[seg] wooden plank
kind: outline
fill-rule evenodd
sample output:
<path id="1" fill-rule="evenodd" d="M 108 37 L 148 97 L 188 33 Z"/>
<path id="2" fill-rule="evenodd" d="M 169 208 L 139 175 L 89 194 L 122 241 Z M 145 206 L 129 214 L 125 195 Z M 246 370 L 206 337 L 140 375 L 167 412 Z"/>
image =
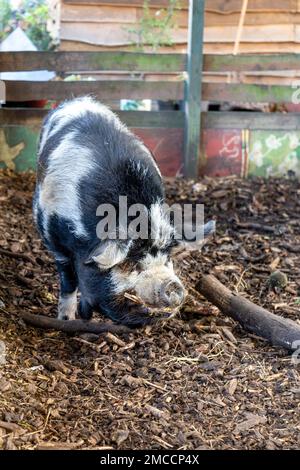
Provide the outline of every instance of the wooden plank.
<path id="1" fill-rule="evenodd" d="M 90 44 L 104 45 L 114 47 L 129 44 L 135 44 L 135 35 L 129 30 L 133 27 L 128 27 L 113 23 L 102 23 L 100 28 L 98 23 L 72 23 L 62 22 L 60 26 L 60 36 L 61 40 L 69 40 L 79 41 Z M 187 29 L 183 28 L 177 28 L 170 31 L 172 42 L 185 44 L 187 41 Z"/>
<path id="2" fill-rule="evenodd" d="M 79 4 L 86 5 L 84 4 L 93 5 L 103 5 L 126 6 L 143 6 L 144 0 L 62 0 L 66 4 Z M 149 4 L 151 8 L 152 7 L 167 7 L 169 4 L 169 0 L 150 0 Z M 178 4 L 180 8 L 184 8 L 188 9 L 189 0 L 180 0 Z"/>
<path id="3" fill-rule="evenodd" d="M 300 130 L 300 113 L 289 113 L 285 114 L 281 113 L 270 113 L 248 112 L 210 112 L 206 113 L 203 113 L 202 120 L 204 130 L 205 129 L 226 129 L 273 130 Z"/>
<path id="4" fill-rule="evenodd" d="M 61 40 L 75 41 L 111 47 L 134 44 L 135 40 L 135 35 L 130 31 L 131 27 L 126 27 L 116 23 L 102 23 L 100 28 L 99 23 L 85 22 L 87 23 L 62 22 L 60 26 L 60 34 Z M 294 42 L 299 43 L 300 40 L 299 25 L 291 24 L 267 24 L 262 27 L 258 25 L 250 26 L 244 26 L 242 38 L 242 42 L 248 42 L 259 43 L 264 42 L 269 43 Z M 236 33 L 236 26 L 225 26 L 221 24 L 217 26 L 204 27 L 204 39 L 205 43 L 230 43 L 234 42 Z M 186 28 L 175 28 L 170 31 L 170 36 L 173 44 L 186 44 L 188 34 Z"/>
<path id="5" fill-rule="evenodd" d="M 115 52 L 111 51 L 93 52 L 31 52 L 0 52 L 0 72 L 24 71 L 37 70 L 45 70 L 61 72 L 100 71 L 132 71 L 169 73 L 182 71 L 185 69 L 186 55 L 182 54 L 139 53 L 135 52 Z"/>
<path id="6" fill-rule="evenodd" d="M 100 8 L 96 5 L 75 5 L 62 3 L 62 8 L 60 18 L 60 22 L 86 23 L 84 22 L 107 23 L 118 23 L 121 29 L 125 25 L 132 25 L 142 18 L 143 14 L 143 9 L 139 7 L 120 6 L 116 7 L 104 5 Z M 266 11 L 262 13 L 259 11 L 248 11 L 245 20 L 245 25 L 250 26 L 278 24 L 300 24 L 300 13 L 284 11 Z M 225 12 L 208 10 L 205 14 L 205 27 L 216 26 L 237 26 L 240 14 L 236 12 L 229 13 Z M 187 10 L 176 10 L 174 14 L 174 22 L 177 27 L 187 27 L 188 21 L 188 17 Z M 152 8 L 153 16 L 158 8 Z"/>
<path id="7" fill-rule="evenodd" d="M 296 70 L 300 70 L 300 54 L 274 54 L 264 55 L 254 54 L 240 55 L 236 56 L 232 55 L 206 54 L 204 57 L 204 70 L 208 72 L 252 72 L 273 71 Z"/>
<path id="8" fill-rule="evenodd" d="M 109 51 L 95 52 L 29 52 L 0 52 L 0 72 L 43 70 L 62 72 L 97 71 L 115 71 L 130 72 L 135 71 L 165 73 L 173 73 L 184 71 L 186 67 L 186 54 L 171 53 L 167 54 L 154 53 L 120 52 Z M 251 54 L 234 56 L 230 54 L 223 55 L 219 54 L 204 54 L 204 72 L 253 72 L 295 70 L 300 70 L 300 53 L 293 54 L 267 54 L 263 56 L 259 54 Z"/>
<path id="9" fill-rule="evenodd" d="M 300 14 L 292 12 L 284 12 L 278 11 L 274 12 L 252 12 L 247 11 L 247 14 L 245 20 L 245 25 L 250 26 L 267 25 L 274 24 L 300 24 Z M 215 26 L 237 26 L 239 19 L 240 13 L 236 12 L 230 13 L 231 14 L 221 12 L 207 11 L 205 17 L 205 23 L 206 27 Z M 185 25 L 182 23 L 179 25 Z"/>
<path id="10" fill-rule="evenodd" d="M 300 130 L 300 113 L 289 113 L 285 114 L 279 113 L 241 112 L 206 112 L 202 114 L 202 129 L 224 129 L 275 130 Z M 133 128 L 183 128 L 184 124 L 184 113 L 179 111 L 163 111 L 159 112 L 135 111 L 118 111 L 116 113 L 124 123 Z M 43 119 L 49 111 L 45 109 L 5 108 L 0 108 L 0 127 L 18 126 L 39 127 Z"/>
<path id="11" fill-rule="evenodd" d="M 242 38 L 242 42 L 250 42 L 259 43 L 264 42 L 268 43 L 287 42 L 299 42 L 299 29 L 298 25 L 290 24 L 283 24 L 277 25 L 264 25 L 263 27 L 257 26 L 244 26 Z M 231 43 L 235 41 L 236 31 L 237 30 L 236 26 L 226 26 L 220 25 L 218 26 L 206 27 L 204 31 L 204 39 L 205 43 Z M 180 29 L 173 33 L 173 41 L 177 43 L 181 38 L 179 33 Z"/>
<path id="12" fill-rule="evenodd" d="M 84 43 L 77 41 L 73 41 L 61 40 L 59 46 L 59 51 L 77 51 L 75 52 L 84 51 L 96 51 L 100 52 L 104 51 L 108 51 L 112 52 L 117 51 L 129 51 L 136 52 L 136 45 L 132 44 L 128 45 L 114 46 L 115 47 Z M 186 53 L 186 44 L 173 44 L 170 46 L 163 46 L 159 48 L 161 53 Z M 146 53 L 153 53 L 153 48 L 147 45 L 142 49 Z"/>
<path id="13" fill-rule="evenodd" d="M 115 111 L 115 112 L 125 124 L 130 127 L 149 128 L 184 128 L 184 113 L 180 111 Z M 32 127 L 40 126 L 43 119 L 48 114 L 49 110 L 45 109 L 23 108 L 0 108 L 0 126 L 13 126 L 20 125 Z"/>
<path id="14" fill-rule="evenodd" d="M 200 138 L 201 116 L 202 77 L 203 61 L 203 41 L 204 19 L 204 3 L 197 0 L 191 0 L 189 11 L 189 35 L 187 61 L 187 78 L 185 84 L 185 122 L 184 145 L 184 175 L 189 178 L 197 177 L 198 173 Z"/>
<path id="15" fill-rule="evenodd" d="M 276 2 L 273 0 L 249 0 L 248 11 L 255 10 L 260 10 L 283 11 L 299 11 L 299 7 L 298 0 L 281 0 Z M 242 5 L 242 0 L 206 0 L 206 10 L 210 10 L 226 12 L 240 12 Z"/>
<path id="16" fill-rule="evenodd" d="M 60 21 L 67 22 L 93 22 L 130 23 L 134 23 L 143 16 L 143 10 L 142 6 L 132 5 L 102 5 L 99 9 L 99 5 L 91 4 L 73 4 L 61 2 L 61 8 Z M 245 21 L 245 25 L 284 24 L 298 23 L 300 20 L 300 15 L 292 11 L 273 10 L 264 11 L 262 15 L 260 10 L 248 10 Z M 206 0 L 205 26 L 230 25 L 237 25 L 239 20 L 240 11 L 210 10 L 210 1 Z M 174 21 L 177 27 L 187 26 L 188 22 L 188 16 L 186 8 L 181 10 L 175 10 L 174 17 Z M 151 9 L 154 15 L 158 7 L 152 7 Z"/>
<path id="17" fill-rule="evenodd" d="M 6 97 L 7 101 L 28 101 L 44 99 L 55 100 L 62 100 L 86 94 L 91 94 L 101 100 L 136 99 L 144 99 L 179 100 L 183 99 L 183 82 L 159 81 L 145 81 L 137 80 L 127 81 L 112 80 L 110 81 L 88 81 L 66 82 L 61 81 L 47 82 L 6 81 Z M 293 94 L 296 90 L 287 86 L 283 86 L 212 83 L 203 83 L 203 90 L 202 99 L 207 101 L 224 102 L 253 102 L 288 103 L 292 102 Z M 200 86 L 198 82 L 196 85 L 198 89 L 193 96 L 200 93 Z"/>
<path id="18" fill-rule="evenodd" d="M 183 128 L 177 128 L 170 129 L 160 128 L 147 128 L 135 127 L 131 129 L 144 143 L 152 152 L 163 175 L 166 176 L 177 176 L 182 175 L 183 163 Z"/>
<path id="19" fill-rule="evenodd" d="M 137 19 L 137 7 L 116 7 L 104 5 L 99 6 L 95 5 L 74 5 L 61 2 L 61 10 L 60 21 L 65 22 L 98 22 L 103 23 L 107 22 L 111 23 L 128 24 L 136 23 Z"/>
<path id="20" fill-rule="evenodd" d="M 184 128 L 184 113 L 180 111 L 116 111 L 116 113 L 125 124 L 130 127 L 135 128 Z"/>
<path id="21" fill-rule="evenodd" d="M 295 42 L 271 43 L 264 42 L 260 43 L 242 42 L 240 45 L 240 54 L 273 54 L 300 53 L 300 44 Z M 204 54 L 232 54 L 234 43 L 210 43 L 204 44 Z M 177 52 L 185 52 L 181 47 L 176 46 L 175 45 L 173 49 Z"/>
<path id="22" fill-rule="evenodd" d="M 114 23 L 119 23 L 121 28 L 125 24 L 136 24 L 144 15 L 143 8 L 138 6 L 116 6 L 101 5 L 101 9 L 96 5 L 76 5 L 61 3 L 61 10 L 60 21 L 65 22 L 96 22 L 103 23 L 107 22 Z M 175 10 L 173 16 L 174 24 L 178 27 L 187 27 L 188 21 L 188 11 L 183 9 L 181 10 Z M 157 11 L 157 7 L 153 8 L 150 8 L 150 13 L 154 16 Z M 208 13 L 208 15 L 212 15 L 219 18 L 221 16 L 217 13 Z M 161 13 L 161 15 L 165 14 L 167 13 Z"/>
<path id="23" fill-rule="evenodd" d="M 290 170 L 297 176 L 300 177 L 300 161 L 297 157 L 300 151 L 300 132 L 296 131 L 272 130 L 272 132 L 264 130 L 255 130 L 250 132 L 248 143 L 248 174 L 252 176 L 264 177 L 267 178 L 271 176 L 276 177 L 286 176 Z M 276 145 L 270 147 L 270 138 Z"/>
<path id="24" fill-rule="evenodd" d="M 75 96 L 90 94 L 101 100 L 134 99 L 149 99 L 174 100 L 183 98 L 183 82 L 157 81 L 151 82 L 138 80 L 126 81 L 113 80 L 109 81 L 82 81 L 66 82 L 62 81 L 42 82 L 16 81 L 5 81 L 6 87 L 6 101 L 28 101 L 44 99 L 55 100 L 62 100 L 69 99 Z"/>
<path id="25" fill-rule="evenodd" d="M 62 100 L 86 94 L 90 94 L 101 100 L 138 99 L 183 100 L 183 82 L 169 81 L 150 81 L 134 80 L 130 81 L 120 80 L 112 80 L 108 81 L 84 81 L 66 82 L 62 81 L 44 82 L 14 81 L 5 81 L 6 87 L 6 101 L 28 101 L 45 99 L 54 100 Z M 224 102 L 283 103 L 291 103 L 295 90 L 290 86 L 213 83 L 203 83 L 203 90 L 202 99 L 207 101 Z M 195 99 L 191 101 L 191 105 L 198 102 L 196 99 L 196 95 L 200 94 L 200 84 L 195 82 L 193 95 Z"/>
<path id="26" fill-rule="evenodd" d="M 203 93 L 202 98 L 207 101 L 222 102 L 235 102 L 272 103 L 288 103 L 292 102 L 294 92 L 296 91 L 291 87 L 278 85 L 278 86 L 239 84 L 205 83 L 203 85 Z"/>
<path id="27" fill-rule="evenodd" d="M 243 176 L 244 161 L 243 154 L 243 132 L 239 129 L 204 129 L 202 133 L 201 150 L 201 159 L 200 174 L 217 177 L 223 177 L 233 175 Z"/>

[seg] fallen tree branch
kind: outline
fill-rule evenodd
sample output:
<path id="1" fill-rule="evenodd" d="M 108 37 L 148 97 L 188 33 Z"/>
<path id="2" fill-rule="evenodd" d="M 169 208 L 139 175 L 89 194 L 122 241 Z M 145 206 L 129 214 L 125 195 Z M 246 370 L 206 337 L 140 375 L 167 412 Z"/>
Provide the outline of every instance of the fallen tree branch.
<path id="1" fill-rule="evenodd" d="M 32 258 L 29 256 L 23 253 L 16 252 L 12 252 L 12 251 L 0 248 L 0 255 L 16 259 L 21 259 L 28 262 L 33 263 L 33 264 L 36 263 L 34 258 Z"/>
<path id="2" fill-rule="evenodd" d="M 267 340 L 274 346 L 282 347 L 290 351 L 296 351 L 300 346 L 300 325 L 293 321 L 276 315 L 231 291 L 217 280 L 213 275 L 205 275 L 203 274 L 196 286 L 197 291 L 200 293 L 224 313 L 240 323 L 243 328 L 248 331 Z"/>
<path id="3" fill-rule="evenodd" d="M 237 228 L 254 230 L 257 231 L 262 231 L 268 233 L 277 233 L 278 229 L 278 228 L 265 225 L 257 223 L 247 222 L 235 222 L 235 224 Z"/>
<path id="4" fill-rule="evenodd" d="M 80 320 L 61 320 L 54 318 L 25 312 L 21 314 L 21 318 L 27 323 L 33 326 L 44 329 L 53 329 L 61 331 L 67 333 L 88 333 L 101 334 L 107 332 L 115 333 L 118 334 L 132 331 L 129 328 L 123 325 L 114 324 L 109 322 L 98 323 L 96 322 L 91 322 Z"/>
<path id="5" fill-rule="evenodd" d="M 283 243 L 279 246 L 282 248 L 283 248 L 292 253 L 300 253 L 300 245 L 293 246 L 287 243 Z"/>

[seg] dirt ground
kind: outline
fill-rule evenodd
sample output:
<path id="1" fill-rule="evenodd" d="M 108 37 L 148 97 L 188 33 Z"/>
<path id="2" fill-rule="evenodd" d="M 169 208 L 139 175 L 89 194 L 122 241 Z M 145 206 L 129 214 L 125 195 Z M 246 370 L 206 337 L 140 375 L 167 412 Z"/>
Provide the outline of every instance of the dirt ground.
<path id="1" fill-rule="evenodd" d="M 190 295 L 186 305 L 178 318 L 120 336 L 104 334 L 93 344 L 78 336 L 72 337 L 56 331 L 42 331 L 25 325 L 19 314 L 26 311 L 55 317 L 58 286 L 53 261 L 44 249 L 33 226 L 31 208 L 34 174 L 16 175 L 1 171 L 0 176 L 0 261 L 0 449 L 17 449 L 74 448 L 87 449 L 297 449 L 300 445 L 300 365 L 293 364 L 286 352 L 267 345 L 265 341 L 245 333 L 235 322 L 223 316 L 194 290 L 199 269 L 213 272 L 224 284 L 272 311 L 300 322 L 300 182 L 295 180 L 241 180 L 237 178 L 203 179 L 196 182 L 167 181 L 167 191 L 170 202 L 205 202 L 207 216 L 217 219 L 217 236 L 206 244 L 201 254 L 194 252 L 179 258 L 176 263 Z M 283 288 L 269 285 L 270 273 L 278 269 L 288 276 L 288 285 Z"/>

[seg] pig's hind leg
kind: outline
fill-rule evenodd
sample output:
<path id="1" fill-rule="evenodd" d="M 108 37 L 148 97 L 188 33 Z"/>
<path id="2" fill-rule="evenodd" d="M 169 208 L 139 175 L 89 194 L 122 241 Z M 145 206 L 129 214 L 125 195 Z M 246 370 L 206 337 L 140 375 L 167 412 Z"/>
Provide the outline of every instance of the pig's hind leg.
<path id="1" fill-rule="evenodd" d="M 60 290 L 58 308 L 58 319 L 63 320 L 74 320 L 76 316 L 77 308 L 77 290 L 78 284 L 77 277 L 74 266 L 72 261 L 68 259 L 64 260 L 65 261 L 56 260 L 57 269 L 59 274 L 60 284 Z"/>

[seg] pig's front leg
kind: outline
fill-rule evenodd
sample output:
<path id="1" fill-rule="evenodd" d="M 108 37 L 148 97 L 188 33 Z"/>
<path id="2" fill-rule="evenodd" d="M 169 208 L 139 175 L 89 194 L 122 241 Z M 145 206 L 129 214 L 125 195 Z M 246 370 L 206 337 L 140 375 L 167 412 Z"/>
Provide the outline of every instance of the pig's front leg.
<path id="1" fill-rule="evenodd" d="M 76 316 L 77 308 L 77 286 L 78 286 L 76 273 L 73 265 L 72 261 L 67 260 L 66 262 L 56 261 L 60 282 L 60 290 L 58 308 L 58 319 L 63 320 L 74 320 Z"/>
<path id="2" fill-rule="evenodd" d="M 82 297 L 81 297 L 79 305 L 79 317 L 85 320 L 89 320 L 92 318 L 93 312 L 93 308 L 87 300 Z"/>

